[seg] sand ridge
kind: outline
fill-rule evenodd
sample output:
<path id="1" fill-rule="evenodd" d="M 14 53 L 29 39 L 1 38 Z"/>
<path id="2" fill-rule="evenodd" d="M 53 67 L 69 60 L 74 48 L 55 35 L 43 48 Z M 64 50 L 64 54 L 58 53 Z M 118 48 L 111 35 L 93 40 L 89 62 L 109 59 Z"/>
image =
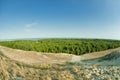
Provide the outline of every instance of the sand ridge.
<path id="1" fill-rule="evenodd" d="M 98 52 L 90 53 L 79 56 L 74 55 L 70 54 L 62 53 L 56 53 L 58 54 L 54 53 L 45 53 L 41 52 L 29 51 L 25 51 L 17 49 L 14 49 L 6 47 L 0 46 L 0 51 L 6 56 L 14 60 L 22 62 L 29 64 L 40 63 L 57 63 L 72 62 L 80 62 L 82 60 L 94 59 L 97 58 L 102 57 L 109 54 L 114 51 L 119 50 L 120 50 L 120 48 L 112 49 L 107 50 Z"/>

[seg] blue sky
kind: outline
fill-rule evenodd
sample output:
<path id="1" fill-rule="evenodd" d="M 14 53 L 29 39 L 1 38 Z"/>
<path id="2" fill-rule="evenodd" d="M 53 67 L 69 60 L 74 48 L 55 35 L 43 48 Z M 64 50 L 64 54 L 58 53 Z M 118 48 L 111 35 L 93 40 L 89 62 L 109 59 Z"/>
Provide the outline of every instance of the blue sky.
<path id="1" fill-rule="evenodd" d="M 114 39 L 120 39 L 120 0 L 0 0 L 0 39 L 4 39 L 29 38 L 52 38 L 56 37 L 69 38 L 95 38 Z"/>

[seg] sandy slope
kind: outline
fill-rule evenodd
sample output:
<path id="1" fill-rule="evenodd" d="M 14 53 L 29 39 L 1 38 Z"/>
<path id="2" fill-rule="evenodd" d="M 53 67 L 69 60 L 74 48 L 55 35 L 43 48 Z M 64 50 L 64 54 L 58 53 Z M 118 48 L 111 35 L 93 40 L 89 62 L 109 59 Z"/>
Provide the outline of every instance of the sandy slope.
<path id="1" fill-rule="evenodd" d="M 120 50 L 120 48 L 114 48 L 116 49 L 111 49 L 103 51 L 97 52 L 89 53 L 82 55 L 81 54 L 82 60 L 94 59 L 97 58 L 102 57 L 111 53 L 115 51 Z"/>
<path id="2" fill-rule="evenodd" d="M 50 53 L 46 53 L 31 51 L 25 51 L 16 49 L 12 49 L 7 47 L 0 46 L 0 51 L 6 56 L 14 60 L 26 63 L 28 64 L 33 63 L 62 63 L 68 61 L 68 62 L 70 61 L 74 62 L 82 60 L 92 59 L 104 56 L 116 50 L 119 50 L 120 48 L 112 49 L 104 51 L 91 53 L 79 56 L 72 55 L 70 54 L 61 53 L 57 54 Z"/>
<path id="3" fill-rule="evenodd" d="M 120 65 L 118 66 L 113 66 L 115 65 L 110 63 L 112 62 L 118 64 L 120 60 L 120 48 L 107 50 L 105 51 L 92 53 L 79 56 L 72 55 L 66 54 L 56 54 L 48 53 L 50 54 L 44 53 L 40 53 L 32 51 L 26 51 L 14 49 L 9 48 L 0 46 L 0 80 L 119 80 L 120 78 Z M 85 61 L 88 59 L 95 59 L 93 60 L 88 60 L 87 63 L 91 63 L 92 65 L 87 64 L 83 61 L 79 63 L 74 63 L 56 64 L 40 64 L 43 63 L 62 63 L 68 61 L 76 61 L 85 60 Z M 32 63 L 40 63 L 38 64 L 30 64 Z M 99 56 L 99 60 L 94 58 L 98 58 Z M 108 63 L 107 65 L 102 65 L 105 64 Z M 98 64 L 102 64 L 101 66 Z M 101 60 L 100 62 L 98 61 Z M 107 56 L 104 56 L 105 55 Z M 103 56 L 105 57 L 102 57 Z"/>
<path id="4" fill-rule="evenodd" d="M 96 59 L 86 60 L 82 62 L 86 62 L 91 65 L 97 65 L 95 64 L 99 65 L 103 65 L 106 66 L 107 65 L 116 66 L 120 66 L 120 49 L 118 50 L 116 50 L 112 52 L 111 53 L 106 55 L 102 57 L 100 57 Z"/>
<path id="5" fill-rule="evenodd" d="M 79 58 L 77 57 L 74 55 L 74 56 L 70 54 L 58 53 L 60 54 L 47 53 L 49 54 L 45 53 L 38 52 L 32 51 L 26 51 L 15 49 L 8 48 L 6 47 L 0 46 L 0 51 L 6 56 L 14 60 L 26 63 L 28 64 L 33 63 L 60 63 L 68 61 L 76 61 L 76 58 Z M 81 58 L 77 59 L 77 62 L 79 59 Z"/>

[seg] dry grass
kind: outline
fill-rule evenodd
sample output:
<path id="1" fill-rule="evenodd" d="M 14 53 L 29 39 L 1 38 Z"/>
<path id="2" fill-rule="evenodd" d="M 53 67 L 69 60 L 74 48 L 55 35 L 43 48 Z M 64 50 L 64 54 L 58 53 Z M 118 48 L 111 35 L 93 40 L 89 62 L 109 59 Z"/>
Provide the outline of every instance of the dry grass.
<path id="1" fill-rule="evenodd" d="M 85 76 L 89 74 L 89 72 L 88 71 L 84 71 L 85 68 L 86 70 L 86 66 L 82 65 L 79 63 L 70 62 L 72 58 L 70 54 L 68 58 L 68 55 L 64 54 L 64 55 L 62 54 L 58 55 L 57 53 L 56 55 L 50 54 L 44 54 L 42 55 L 35 52 L 29 52 L 29 56 L 28 53 L 26 51 L 22 53 L 21 52 L 23 51 L 19 50 L 18 51 L 19 53 L 17 54 L 17 50 L 7 48 L 3 47 L 2 48 L 0 47 L 0 78 L 2 80 L 90 80 L 86 77 L 87 78 L 83 77 L 80 76 Z M 34 62 L 30 63 L 31 60 L 32 60 L 35 61 L 39 59 L 35 59 L 39 55 L 40 55 L 39 57 L 43 59 L 44 59 L 42 63 L 41 62 L 37 63 L 38 62 L 32 63 Z M 29 63 L 19 60 L 21 57 L 20 58 L 12 59 L 19 55 L 20 57 L 22 54 L 25 56 L 21 58 L 24 58 L 26 61 L 27 59 Z M 67 62 L 63 64 L 58 64 L 48 63 L 51 61 L 55 62 L 56 58 L 57 59 L 56 63 L 60 63 Z M 91 66 L 93 67 L 91 68 L 97 68 L 95 67 L 102 65 L 100 64 L 96 64 Z M 36 60 L 31 59 L 29 59 L 32 57 L 30 56 L 34 57 L 34 59 Z M 30 57 L 30 58 L 27 58 L 25 59 L 25 57 Z M 108 52 L 112 51 L 113 50 L 109 50 Z M 95 56 L 95 53 L 91 54 L 93 55 L 94 54 Z M 110 53 L 105 53 L 108 54 Z M 45 59 L 48 58 L 50 59 Z M 12 53 L 13 52 L 15 53 Z M 37 55 L 34 55 L 35 54 Z M 64 59 L 66 60 L 63 60 Z M 47 61 L 49 62 L 46 62 Z"/>
<path id="2" fill-rule="evenodd" d="M 68 68 L 67 70 L 67 65 L 65 68 L 65 65 L 59 64 L 27 64 L 23 63 L 13 60 L 9 59 L 11 58 L 5 57 L 0 51 L 0 79 L 3 80 L 20 80 L 18 79 L 23 80 L 74 80 L 74 76 L 73 75 L 69 70 Z"/>

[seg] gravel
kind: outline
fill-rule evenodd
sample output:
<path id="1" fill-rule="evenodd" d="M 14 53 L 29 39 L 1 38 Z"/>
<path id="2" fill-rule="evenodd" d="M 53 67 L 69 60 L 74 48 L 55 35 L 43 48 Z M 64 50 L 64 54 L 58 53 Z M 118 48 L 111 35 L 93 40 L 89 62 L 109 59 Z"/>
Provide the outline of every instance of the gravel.
<path id="1" fill-rule="evenodd" d="M 85 66 L 84 68 L 83 66 L 83 69 L 79 70 L 85 72 L 80 76 L 84 79 L 89 80 L 120 80 L 120 66 L 95 66 L 97 67 L 89 66 Z"/>

